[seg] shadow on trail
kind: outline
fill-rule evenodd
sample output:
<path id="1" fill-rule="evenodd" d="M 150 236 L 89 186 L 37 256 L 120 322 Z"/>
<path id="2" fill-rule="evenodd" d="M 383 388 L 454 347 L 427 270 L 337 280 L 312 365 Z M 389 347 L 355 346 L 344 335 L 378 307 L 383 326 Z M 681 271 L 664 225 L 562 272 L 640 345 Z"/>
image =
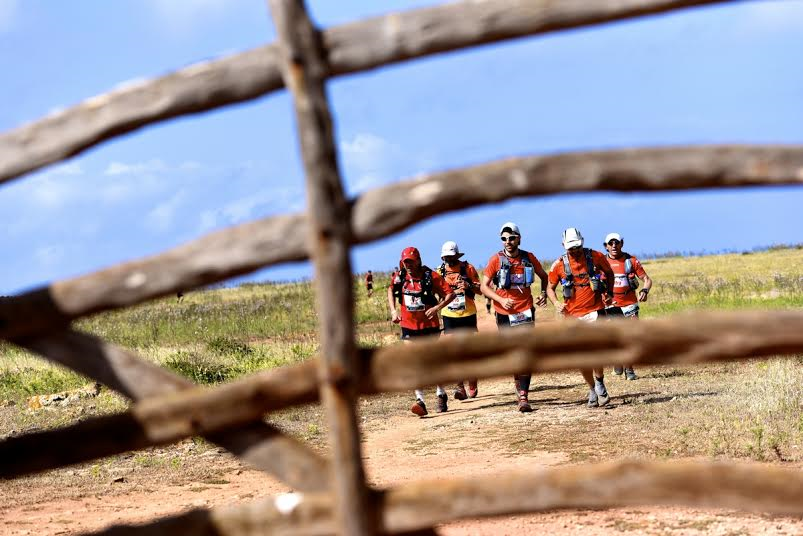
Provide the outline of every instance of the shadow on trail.
<path id="1" fill-rule="evenodd" d="M 669 395 L 658 397 L 646 399 L 639 403 L 646 404 L 651 404 L 669 402 L 674 400 L 678 400 L 688 398 L 693 398 L 711 396 L 715 396 L 720 394 L 716 392 L 708 391 L 707 392 L 685 393 L 686 394 Z"/>

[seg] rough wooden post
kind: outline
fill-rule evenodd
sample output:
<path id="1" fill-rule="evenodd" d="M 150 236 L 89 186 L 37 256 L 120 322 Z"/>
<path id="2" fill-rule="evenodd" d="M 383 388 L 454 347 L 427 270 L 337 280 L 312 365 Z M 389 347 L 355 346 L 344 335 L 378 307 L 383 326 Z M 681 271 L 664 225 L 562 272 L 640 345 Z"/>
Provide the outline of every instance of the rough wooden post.
<path id="1" fill-rule="evenodd" d="M 340 533 L 347 535 L 367 535 L 373 533 L 372 510 L 363 467 L 356 406 L 357 394 L 356 374 L 357 352 L 354 336 L 352 277 L 349 253 L 351 239 L 350 224 L 350 208 L 344 193 L 339 173 L 332 125 L 325 89 L 325 81 L 329 71 L 318 32 L 309 18 L 302 0 L 269 0 L 280 44 L 282 77 L 294 96 L 297 125 L 306 177 L 309 220 L 308 231 L 308 247 L 315 269 L 316 295 L 320 326 L 321 359 L 319 368 L 321 401 L 324 405 L 330 430 L 333 475 L 331 491 L 334 495 L 336 520 Z"/>

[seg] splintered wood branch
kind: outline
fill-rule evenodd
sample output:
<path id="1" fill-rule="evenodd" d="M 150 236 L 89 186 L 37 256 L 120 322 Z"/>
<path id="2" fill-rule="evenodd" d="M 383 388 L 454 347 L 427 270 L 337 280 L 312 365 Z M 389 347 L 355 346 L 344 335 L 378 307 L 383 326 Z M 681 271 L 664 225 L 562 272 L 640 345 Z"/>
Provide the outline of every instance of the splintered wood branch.
<path id="1" fill-rule="evenodd" d="M 352 293 L 350 206 L 344 192 L 339 171 L 331 116 L 325 88 L 326 75 L 329 69 L 319 33 L 312 23 L 302 0 L 268 0 L 279 38 L 282 62 L 281 69 L 285 84 L 292 92 L 300 143 L 306 178 L 308 203 L 307 230 L 309 251 L 315 270 L 316 307 L 318 314 L 321 355 L 318 368 L 320 378 L 319 391 L 329 427 L 332 464 L 331 492 L 335 499 L 335 508 L 339 533 L 358 536 L 373 534 L 368 490 L 365 480 L 356 402 L 359 370 L 354 321 L 354 300 Z"/>
<path id="2" fill-rule="evenodd" d="M 360 392 L 364 394 L 409 390 L 423 385 L 449 382 L 472 376 L 482 378 L 525 372 L 547 372 L 585 368 L 599 368 L 623 362 L 637 364 L 689 364 L 803 353 L 803 311 L 759 311 L 753 312 L 697 313 L 637 322 L 617 321 L 589 324 L 573 321 L 539 325 L 533 329 L 452 337 L 372 350 L 363 350 Z M 134 405 L 125 416 L 92 427 L 92 419 L 81 423 L 85 446 L 97 442 L 102 453 L 87 450 L 69 464 L 146 446 L 173 442 L 196 434 L 219 432 L 252 422 L 268 412 L 317 399 L 314 359 L 301 364 L 256 374 L 245 379 L 213 388 L 199 388 L 144 400 Z M 11 438 L 0 443 L 0 458 L 9 462 L 0 466 L 0 476 L 16 476 L 32 470 L 17 469 L 17 464 L 42 470 L 63 465 L 64 461 L 52 453 L 69 438 L 79 437 L 72 427 L 49 432 Z M 117 436 L 131 439 L 112 443 L 108 438 Z"/>
<path id="3" fill-rule="evenodd" d="M 272 44 L 221 59 L 195 64 L 154 80 L 131 81 L 110 92 L 93 97 L 77 105 L 0 135 L 0 183 L 80 153 L 93 146 L 153 123 L 256 98 L 283 87 L 277 46 Z M 497 0 L 492 2 L 462 2 L 386 15 L 331 28 L 323 32 L 322 40 L 327 58 L 327 76 L 347 74 L 437 53 L 508 39 L 709 4 L 723 3 L 729 0 L 597 0 L 593 2 L 534 0 Z"/>
<path id="4" fill-rule="evenodd" d="M 350 240 L 353 245 L 383 238 L 438 214 L 520 197 L 584 191 L 650 191 L 759 185 L 803 184 L 803 146 L 702 146 L 617 150 L 516 158 L 460 169 L 436 173 L 369 191 L 352 202 Z M 35 334 L 63 328 L 72 320 L 97 312 L 132 305 L 150 299 L 228 279 L 269 265 L 302 260 L 308 257 L 307 245 L 299 241 L 288 241 L 285 236 L 309 233 L 305 215 L 297 214 L 268 218 L 219 231 L 158 255 L 122 264 L 87 275 L 66 280 L 17 296 L 0 300 L 0 339 Z"/>
<path id="5" fill-rule="evenodd" d="M 766 465 L 708 462 L 619 461 L 599 464 L 552 468 L 513 474 L 475 475 L 468 477 L 404 483 L 385 490 L 377 499 L 379 512 L 376 530 L 383 534 L 396 534 L 462 519 L 543 512 L 554 510 L 582 508 L 599 509 L 634 506 L 665 505 L 731 509 L 774 514 L 803 515 L 803 475 L 799 470 Z M 116 526 L 94 534 L 106 536 L 176 536 L 202 534 L 221 536 L 240 536 L 248 534 L 303 534 L 330 535 L 338 533 L 333 518 L 332 498 L 327 494 L 298 494 L 276 496 L 243 505 L 193 511 L 143 525 Z"/>

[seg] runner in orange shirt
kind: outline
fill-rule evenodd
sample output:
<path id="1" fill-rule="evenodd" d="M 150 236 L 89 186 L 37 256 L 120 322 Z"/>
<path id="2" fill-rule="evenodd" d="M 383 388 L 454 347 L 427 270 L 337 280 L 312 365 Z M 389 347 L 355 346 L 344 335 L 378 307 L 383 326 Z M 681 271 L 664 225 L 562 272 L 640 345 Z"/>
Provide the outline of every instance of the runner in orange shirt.
<path id="1" fill-rule="evenodd" d="M 439 311 L 453 300 L 455 296 L 440 274 L 422 265 L 419 251 L 413 247 L 408 247 L 402 251 L 400 263 L 401 271 L 391 280 L 387 295 L 392 322 L 401 325 L 401 339 L 406 342 L 416 338 L 434 336 L 438 336 L 440 332 Z M 416 401 L 410 409 L 413 413 L 422 417 L 428 413 L 424 400 L 423 390 L 415 389 Z M 442 386 L 438 385 L 436 389 L 438 400 L 437 412 L 447 412 L 447 396 Z M 396 307 L 397 300 L 400 305 Z"/>
<path id="2" fill-rule="evenodd" d="M 623 316 L 627 318 L 637 319 L 639 315 L 639 302 L 647 301 L 652 281 L 637 258 L 621 250 L 625 241 L 619 233 L 609 233 L 605 238 L 604 244 L 607 251 L 607 260 L 614 274 L 613 293 L 612 305 L 606 309 L 609 316 Z M 614 373 L 621 376 L 624 371 L 626 380 L 634 380 L 638 379 L 632 365 L 623 367 L 619 366 L 614 368 Z M 640 279 L 644 284 L 643 288 L 636 294 Z"/>
<path id="3" fill-rule="evenodd" d="M 554 262 L 550 270 L 547 295 L 559 313 L 573 317 L 586 322 L 595 322 L 606 314 L 605 307 L 612 299 L 613 287 L 608 287 L 603 294 L 602 273 L 607 281 L 614 281 L 614 276 L 604 254 L 594 250 L 583 248 L 584 240 L 580 232 L 575 228 L 569 228 L 564 231 L 562 240 L 566 253 Z M 600 369 L 585 369 L 581 371 L 589 389 L 588 407 L 606 406 L 609 402 L 609 396 L 604 383 L 604 371 Z M 563 303 L 558 300 L 555 290 L 559 282 L 563 288 Z"/>
<path id="4" fill-rule="evenodd" d="M 517 225 L 512 222 L 506 222 L 499 232 L 505 247 L 489 259 L 485 269 L 481 289 L 482 293 L 493 300 L 498 329 L 534 327 L 535 315 L 534 304 L 544 308 L 546 304 L 546 295 L 547 275 L 540 262 L 533 254 L 520 249 L 521 234 Z M 522 412 L 531 412 L 532 408 L 527 397 L 532 373 L 513 375 L 518 397 L 518 409 Z M 530 286 L 535 282 L 535 275 L 541 280 L 540 293 L 534 302 Z M 489 285 L 493 282 L 495 290 Z"/>
<path id="5" fill-rule="evenodd" d="M 441 312 L 444 335 L 450 335 L 460 331 L 478 332 L 477 311 L 475 301 L 475 295 L 480 292 L 480 278 L 474 266 L 467 262 L 459 259 L 464 255 L 454 241 L 448 241 L 443 244 L 441 252 L 442 263 L 438 271 L 455 294 L 455 299 Z M 468 380 L 468 393 L 463 381 L 459 381 L 454 392 L 454 398 L 461 401 L 470 398 L 475 398 L 478 393 L 478 383 L 476 378 Z"/>

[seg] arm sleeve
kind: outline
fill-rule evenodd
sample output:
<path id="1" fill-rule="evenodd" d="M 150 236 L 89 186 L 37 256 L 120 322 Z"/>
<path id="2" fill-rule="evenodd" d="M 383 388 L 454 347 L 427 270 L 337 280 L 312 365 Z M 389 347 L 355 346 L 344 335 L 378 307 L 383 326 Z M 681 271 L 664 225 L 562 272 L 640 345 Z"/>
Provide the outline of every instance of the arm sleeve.
<path id="1" fill-rule="evenodd" d="M 437 272 L 433 271 L 432 276 L 433 287 L 438 293 L 442 298 L 446 296 L 453 291 L 451 288 L 441 276 Z"/>
<path id="2" fill-rule="evenodd" d="M 497 255 L 490 258 L 485 268 L 485 272 L 484 273 L 487 280 L 492 280 L 495 275 L 499 269 L 499 260 Z"/>
<path id="3" fill-rule="evenodd" d="M 631 257 L 633 262 L 633 268 L 634 272 L 638 277 L 643 279 L 646 274 L 646 273 L 643 267 L 638 259 L 634 257 Z"/>
<path id="4" fill-rule="evenodd" d="M 476 269 L 473 265 L 469 264 L 468 263 L 467 274 L 468 276 L 471 281 L 476 283 L 479 284 L 480 280 L 479 275 Z"/>
<path id="5" fill-rule="evenodd" d="M 561 276 L 559 265 L 559 260 L 557 260 L 552 266 L 548 274 L 548 279 L 550 284 L 556 285 L 560 282 Z"/>

